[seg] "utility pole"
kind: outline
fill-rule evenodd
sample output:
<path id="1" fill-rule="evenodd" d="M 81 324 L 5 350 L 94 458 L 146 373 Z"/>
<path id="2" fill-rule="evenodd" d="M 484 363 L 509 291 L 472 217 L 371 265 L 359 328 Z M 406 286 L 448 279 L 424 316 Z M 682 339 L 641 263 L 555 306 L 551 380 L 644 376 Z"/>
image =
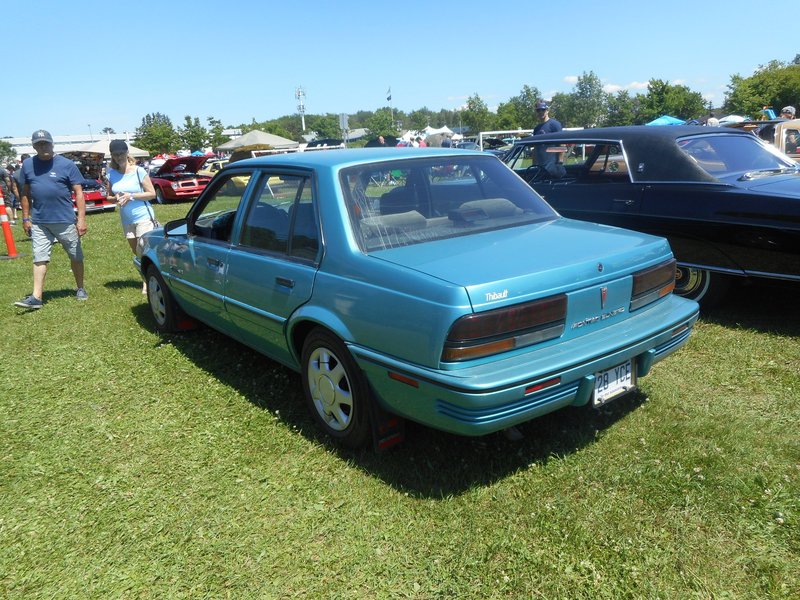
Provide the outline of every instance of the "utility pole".
<path id="1" fill-rule="evenodd" d="M 297 108 L 301 118 L 302 130 L 304 133 L 306 129 L 304 116 L 305 114 L 305 106 L 304 102 L 305 96 L 305 92 L 301 86 L 298 86 L 296 89 L 295 96 L 298 102 Z"/>

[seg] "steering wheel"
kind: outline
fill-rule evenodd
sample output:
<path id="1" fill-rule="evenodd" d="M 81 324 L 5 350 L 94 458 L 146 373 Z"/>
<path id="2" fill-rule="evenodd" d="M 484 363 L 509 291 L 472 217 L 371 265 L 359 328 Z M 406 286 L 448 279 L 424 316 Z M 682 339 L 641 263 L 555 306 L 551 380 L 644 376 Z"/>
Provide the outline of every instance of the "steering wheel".
<path id="1" fill-rule="evenodd" d="M 538 179 L 544 171 L 539 164 L 532 164 L 523 171 L 522 177 L 526 182 L 531 183 Z"/>

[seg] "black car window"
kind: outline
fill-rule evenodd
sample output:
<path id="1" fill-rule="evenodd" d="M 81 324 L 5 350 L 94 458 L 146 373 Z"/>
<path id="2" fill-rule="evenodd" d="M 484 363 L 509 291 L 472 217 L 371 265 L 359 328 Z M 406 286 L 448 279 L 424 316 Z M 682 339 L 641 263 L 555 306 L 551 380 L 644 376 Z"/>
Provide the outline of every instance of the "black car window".
<path id="1" fill-rule="evenodd" d="M 797 167 L 796 163 L 758 140 L 755 136 L 743 135 L 709 135 L 688 137 L 678 140 L 678 147 L 706 172 L 718 178 L 731 177 L 738 177 L 746 173 L 766 172 Z"/>
<path id="2" fill-rule="evenodd" d="M 314 211 L 311 181 L 309 177 L 298 175 L 282 175 L 263 173 L 257 191 L 257 195 L 250 204 L 243 224 L 240 242 L 242 246 L 275 253 L 288 254 L 301 258 L 315 259 L 319 245 L 319 238 Z"/>
<path id="3" fill-rule="evenodd" d="M 250 177 L 250 173 L 226 174 L 215 181 L 213 190 L 204 196 L 203 203 L 193 208 L 190 220 L 190 232 L 197 237 L 230 242 L 234 220 L 244 192 Z"/>

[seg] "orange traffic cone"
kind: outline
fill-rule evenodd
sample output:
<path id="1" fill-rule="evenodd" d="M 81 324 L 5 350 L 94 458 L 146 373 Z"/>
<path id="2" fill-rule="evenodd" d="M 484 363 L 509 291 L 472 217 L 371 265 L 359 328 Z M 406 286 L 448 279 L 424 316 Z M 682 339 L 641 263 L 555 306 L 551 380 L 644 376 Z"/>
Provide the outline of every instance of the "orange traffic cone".
<path id="1" fill-rule="evenodd" d="M 5 203 L 2 188 L 0 188 L 0 223 L 2 226 L 4 237 L 8 252 L 7 256 L 0 257 L 0 259 L 12 259 L 20 257 L 16 249 L 12 232 L 5 206 Z"/>

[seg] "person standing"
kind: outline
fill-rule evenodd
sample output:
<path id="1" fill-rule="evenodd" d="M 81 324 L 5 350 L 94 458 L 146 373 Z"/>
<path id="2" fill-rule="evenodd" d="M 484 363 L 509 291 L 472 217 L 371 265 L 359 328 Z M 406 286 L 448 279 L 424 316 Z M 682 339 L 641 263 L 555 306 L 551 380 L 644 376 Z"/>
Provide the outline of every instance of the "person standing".
<path id="1" fill-rule="evenodd" d="M 76 165 L 71 161 L 53 152 L 53 137 L 46 130 L 36 130 L 32 136 L 32 144 L 36 155 L 24 161 L 20 170 L 22 219 L 25 232 L 31 237 L 33 249 L 33 293 L 14 304 L 23 308 L 38 309 L 42 307 L 44 284 L 52 249 L 56 242 L 60 243 L 70 257 L 71 267 L 77 287 L 76 298 L 83 301 L 89 298 L 84 286 L 84 260 L 80 238 L 87 233 L 84 198 L 81 183 L 83 179 Z M 77 217 L 73 208 L 72 195 L 74 191 Z"/>
<path id="2" fill-rule="evenodd" d="M 782 109 L 780 114 L 780 118 L 789 119 L 795 119 L 796 111 L 795 107 L 790 105 L 791 106 L 786 106 Z"/>
<path id="3" fill-rule="evenodd" d="M 16 213 L 11 173 L 0 165 L 0 190 L 2 190 L 4 202 L 9 220 L 11 225 L 15 225 L 17 217 Z"/>
<path id="4" fill-rule="evenodd" d="M 123 140 L 112 140 L 109 145 L 111 158 L 107 172 L 109 199 L 118 203 L 120 216 L 124 234 L 130 245 L 131 249 L 135 254 L 138 240 L 144 233 L 153 229 L 158 225 L 155 216 L 150 200 L 154 199 L 156 195 L 153 185 L 146 170 L 136 165 L 134 160 L 129 154 L 127 143 Z M 146 284 L 141 291 L 146 294 Z"/>
<path id="5" fill-rule="evenodd" d="M 535 105 L 536 115 L 540 122 L 534 127 L 533 135 L 537 135 L 549 133 L 553 133 L 562 131 L 562 126 L 559 121 L 549 116 L 549 105 L 545 100 L 540 100 Z"/>

